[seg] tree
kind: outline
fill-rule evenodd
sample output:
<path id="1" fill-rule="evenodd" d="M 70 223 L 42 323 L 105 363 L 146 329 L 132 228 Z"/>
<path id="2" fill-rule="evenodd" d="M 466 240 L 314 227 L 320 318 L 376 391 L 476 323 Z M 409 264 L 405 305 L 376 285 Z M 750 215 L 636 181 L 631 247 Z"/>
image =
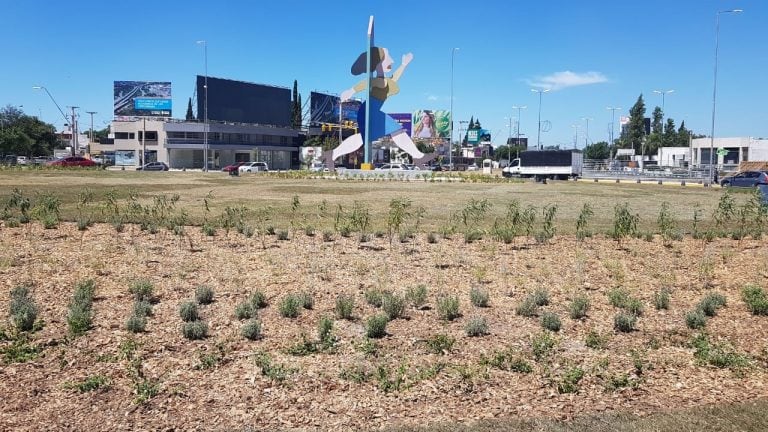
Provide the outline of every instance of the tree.
<path id="1" fill-rule="evenodd" d="M 434 146 L 423 140 L 420 140 L 415 142 L 417 149 L 421 152 L 425 154 L 429 154 L 434 153 L 435 149 Z"/>
<path id="2" fill-rule="evenodd" d="M 0 109 L 0 154 L 11 154 L 31 156 L 51 154 L 56 142 L 55 129 L 53 125 L 40 121 L 38 118 L 26 115 L 21 109 L 12 106 Z"/>
<path id="3" fill-rule="evenodd" d="M 293 87 L 292 101 L 291 112 L 291 127 L 295 129 L 300 128 L 302 123 L 301 102 L 301 98 L 298 91 L 298 87 L 297 80 L 294 80 Z"/>
<path id="4" fill-rule="evenodd" d="M 623 137 L 622 148 L 633 148 L 637 154 L 641 153 L 645 135 L 645 106 L 642 94 L 640 94 L 636 102 L 630 110 L 630 118 L 628 128 Z"/>
<path id="5" fill-rule="evenodd" d="M 608 143 L 604 141 L 600 141 L 589 145 L 584 148 L 584 159 L 596 159 L 598 160 L 609 159 L 611 155 L 611 147 Z"/>
<path id="6" fill-rule="evenodd" d="M 663 112 L 660 107 L 656 106 L 652 114 L 651 133 L 662 134 L 662 130 Z"/>
<path id="7" fill-rule="evenodd" d="M 195 120 L 195 117 L 193 113 L 192 107 L 192 103 L 191 96 L 188 101 L 188 105 L 186 113 L 186 120 L 190 121 L 191 120 Z"/>
<path id="8" fill-rule="evenodd" d="M 663 138 L 662 143 L 663 141 L 663 146 L 667 146 L 671 147 L 676 145 L 677 141 L 677 133 L 675 127 L 674 120 L 671 118 L 667 118 L 666 125 L 665 123 Z"/>
<path id="9" fill-rule="evenodd" d="M 686 122 L 682 121 L 677 133 L 675 146 L 680 147 L 685 147 L 689 146 L 689 142 L 691 138 L 691 132 L 685 127 L 685 123 Z"/>

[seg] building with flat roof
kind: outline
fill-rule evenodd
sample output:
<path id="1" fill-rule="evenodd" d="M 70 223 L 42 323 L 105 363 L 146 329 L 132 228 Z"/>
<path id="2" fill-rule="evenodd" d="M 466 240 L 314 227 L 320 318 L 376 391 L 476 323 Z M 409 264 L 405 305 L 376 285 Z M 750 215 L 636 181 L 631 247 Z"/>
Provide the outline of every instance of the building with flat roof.
<path id="1" fill-rule="evenodd" d="M 710 163 L 710 148 L 714 147 L 713 163 L 720 169 L 729 170 L 738 169 L 739 164 L 744 161 L 768 161 L 768 139 L 764 139 L 749 137 L 735 137 L 731 138 L 714 138 L 714 146 L 709 138 L 701 138 L 693 139 L 691 143 L 691 159 L 694 166 L 703 167 L 709 167 Z M 717 154 L 719 149 L 724 149 L 724 155 Z"/>
<path id="2" fill-rule="evenodd" d="M 110 139 L 103 143 L 94 143 L 91 147 L 91 155 L 102 157 L 106 162 L 117 166 L 134 167 L 145 163 L 157 161 L 164 162 L 172 169 L 202 169 L 204 165 L 205 124 L 201 122 L 156 118 L 149 118 L 130 121 L 112 121 Z M 208 122 L 209 169 L 220 169 L 235 162 L 266 161 L 271 170 L 285 170 L 299 167 L 300 132 L 289 127 L 280 127 L 252 124 L 239 124 L 223 122 Z"/>

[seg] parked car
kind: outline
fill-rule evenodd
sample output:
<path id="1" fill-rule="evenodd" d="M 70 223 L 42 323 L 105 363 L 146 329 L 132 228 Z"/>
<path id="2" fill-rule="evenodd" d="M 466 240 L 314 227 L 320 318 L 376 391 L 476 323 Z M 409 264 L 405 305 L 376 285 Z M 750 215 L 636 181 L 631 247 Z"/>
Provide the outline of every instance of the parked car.
<path id="1" fill-rule="evenodd" d="M 236 163 L 229 165 L 228 165 L 221 169 L 223 170 L 221 171 L 230 173 L 228 172 L 238 171 L 240 167 L 248 163 L 249 162 L 236 162 Z"/>
<path id="2" fill-rule="evenodd" d="M 376 170 L 389 171 L 408 171 L 409 169 L 406 164 L 396 163 L 386 163 L 388 164 L 384 164 L 377 168 L 374 169 Z"/>
<path id="3" fill-rule="evenodd" d="M 768 184 L 762 183 L 764 184 L 759 184 L 756 186 L 761 193 L 762 195 L 762 201 L 765 206 L 768 206 Z"/>
<path id="4" fill-rule="evenodd" d="M 312 172 L 329 172 L 329 170 L 325 163 L 314 163 L 310 166 L 309 171 Z"/>
<path id="5" fill-rule="evenodd" d="M 768 183 L 768 172 L 764 171 L 744 171 L 728 177 L 723 178 L 720 183 L 722 187 L 753 187 L 761 183 Z"/>
<path id="6" fill-rule="evenodd" d="M 422 169 L 418 166 L 413 164 L 406 164 L 406 167 L 410 170 L 420 170 Z"/>
<path id="7" fill-rule="evenodd" d="M 48 166 L 71 167 L 92 167 L 96 166 L 96 163 L 89 159 L 79 156 L 70 156 L 51 161 L 47 163 Z"/>
<path id="8" fill-rule="evenodd" d="M 17 164 L 20 165 L 27 165 L 29 162 L 29 158 L 28 160 L 26 156 L 17 156 Z"/>
<path id="9" fill-rule="evenodd" d="M 151 162 L 136 168 L 137 171 L 168 171 L 169 167 L 166 163 L 162 162 Z"/>
<path id="10" fill-rule="evenodd" d="M 268 166 L 266 162 L 248 162 L 238 168 L 239 173 L 247 173 L 264 172 L 268 171 Z"/>
<path id="11" fill-rule="evenodd" d="M 17 161 L 17 156 L 13 155 L 7 155 L 0 159 L 0 163 L 4 165 L 6 165 L 15 166 Z"/>

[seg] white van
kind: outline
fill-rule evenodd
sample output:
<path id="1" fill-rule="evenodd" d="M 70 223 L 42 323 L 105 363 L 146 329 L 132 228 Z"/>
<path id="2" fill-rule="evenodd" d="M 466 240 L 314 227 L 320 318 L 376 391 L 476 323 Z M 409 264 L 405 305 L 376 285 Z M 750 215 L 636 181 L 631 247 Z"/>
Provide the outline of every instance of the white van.
<path id="1" fill-rule="evenodd" d="M 19 165 L 27 165 L 29 162 L 26 156 L 17 156 L 16 163 Z"/>
<path id="2" fill-rule="evenodd" d="M 249 162 L 239 167 L 238 170 L 241 173 L 247 173 L 264 172 L 268 171 L 268 166 L 266 162 Z"/>

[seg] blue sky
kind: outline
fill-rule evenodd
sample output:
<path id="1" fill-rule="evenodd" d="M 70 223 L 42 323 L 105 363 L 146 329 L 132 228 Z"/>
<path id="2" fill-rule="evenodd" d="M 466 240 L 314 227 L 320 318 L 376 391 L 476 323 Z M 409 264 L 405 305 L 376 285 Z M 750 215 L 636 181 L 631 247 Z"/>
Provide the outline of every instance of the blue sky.
<path id="1" fill-rule="evenodd" d="M 403 54 L 413 52 L 414 59 L 401 79 L 401 93 L 389 99 L 384 107 L 387 112 L 410 112 L 417 109 L 449 109 L 452 47 L 457 47 L 454 66 L 454 124 L 474 116 L 502 142 L 509 135 L 509 117 L 517 117 L 513 105 L 525 105 L 520 130 L 535 142 L 539 96 L 530 89 L 537 82 L 557 87 L 543 96 L 542 119 L 551 122 L 551 130 L 542 134 L 542 144 L 572 146 L 575 125 L 579 125 L 579 148 L 584 146 L 586 123 L 582 118 L 589 118 L 589 141 L 607 140 L 611 113 L 606 106 L 623 107 L 615 116 L 625 115 L 642 92 L 650 113 L 662 100 L 653 90 L 676 90 L 666 97 L 666 114 L 699 133 L 710 134 L 716 11 L 743 8 L 744 13 L 721 15 L 716 136 L 768 136 L 768 34 L 768 3 L 762 0 L 528 1 L 427 2 L 403 1 L 350 1 L 324 2 L 283 0 L 276 2 L 234 1 L 105 2 L 101 1 L 52 2 L 35 0 L 20 2 L 4 0 L 0 36 L 4 46 L 0 80 L 0 105 L 23 105 L 24 111 L 60 126 L 64 122 L 45 92 L 32 90 L 33 85 L 46 85 L 61 106 L 81 106 L 81 125 L 89 124 L 85 111 L 96 111 L 96 128 L 111 120 L 113 80 L 172 81 L 174 116 L 183 118 L 188 97 L 193 94 L 195 74 L 203 74 L 203 49 L 195 40 L 208 40 L 208 75 L 290 87 L 296 78 L 305 102 L 311 90 L 339 93 L 356 83 L 348 68 L 364 47 L 368 16 L 375 15 L 377 45 L 389 48 L 398 65 Z"/>

